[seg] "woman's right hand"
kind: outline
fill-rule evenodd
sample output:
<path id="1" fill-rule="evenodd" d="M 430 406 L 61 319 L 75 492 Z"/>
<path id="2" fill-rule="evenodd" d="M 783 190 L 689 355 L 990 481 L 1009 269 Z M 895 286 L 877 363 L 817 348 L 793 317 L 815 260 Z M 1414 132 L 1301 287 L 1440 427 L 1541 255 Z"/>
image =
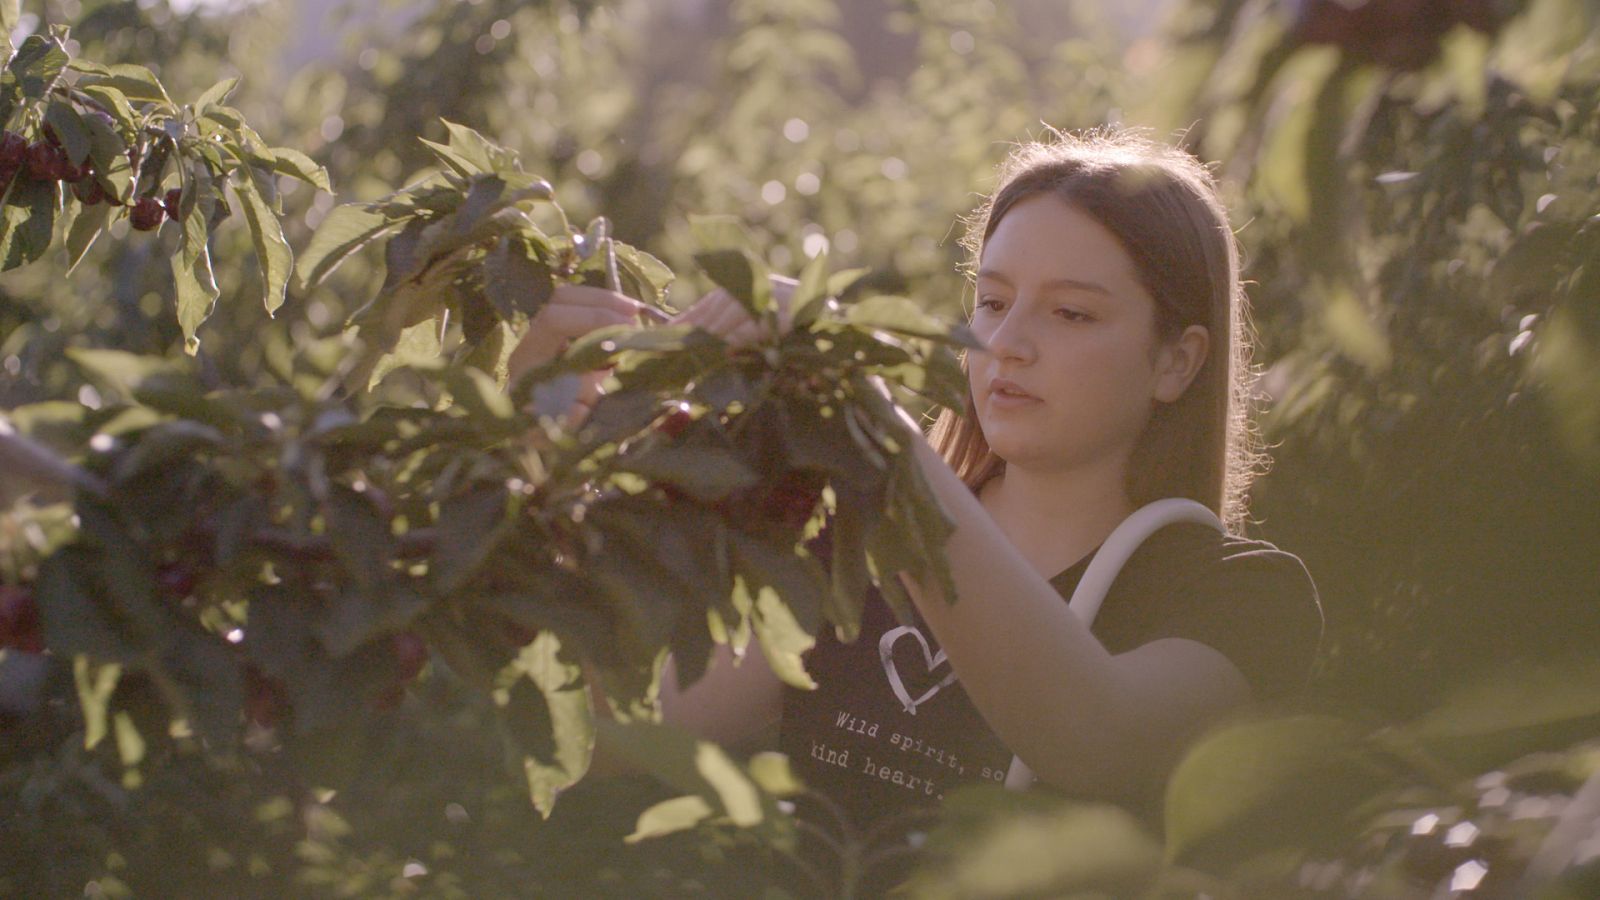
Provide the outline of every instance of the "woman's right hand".
<path id="1" fill-rule="evenodd" d="M 550 298 L 530 322 L 528 331 L 513 350 L 507 362 L 509 383 L 515 385 L 523 374 L 546 364 L 559 357 L 572 341 L 599 328 L 616 325 L 638 324 L 642 303 L 610 290 L 573 284 L 558 284 Z M 567 427 L 574 427 L 581 422 L 600 395 L 600 385 L 607 374 L 607 369 L 583 374 L 578 398 L 565 416 Z"/>

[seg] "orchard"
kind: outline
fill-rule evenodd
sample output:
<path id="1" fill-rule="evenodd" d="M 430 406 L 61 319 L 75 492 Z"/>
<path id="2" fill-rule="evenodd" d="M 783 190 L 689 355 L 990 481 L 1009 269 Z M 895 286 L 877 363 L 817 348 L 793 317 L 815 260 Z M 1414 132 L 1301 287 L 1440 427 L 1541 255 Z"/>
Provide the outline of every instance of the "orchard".
<path id="1" fill-rule="evenodd" d="M 1581 897 L 1600 889 L 1600 670 L 1594 663 L 1600 494 L 1600 21 L 1581 1 L 1181 3 L 1133 37 L 1085 7 L 1069 12 L 950 0 L 860 4 L 734 0 L 694 14 L 640 2 L 420 3 L 404 30 L 352 16 L 345 46 L 309 63 L 290 53 L 291 6 L 0 2 L 0 267 L 0 894 L 23 896 L 852 896 L 877 853 L 868 834 L 829 835 L 821 868 L 794 803 L 818 802 L 777 754 L 725 748 L 660 723 L 659 682 L 669 653 L 680 681 L 696 681 L 719 646 L 760 651 L 789 685 L 810 685 L 804 657 L 824 628 L 853 638 L 870 585 L 905 610 L 898 570 L 938 572 L 950 524 L 910 456 L 898 407 L 962 406 L 962 257 L 945 234 L 1011 139 L 1121 117 L 1175 133 L 1219 170 L 1246 249 L 1276 467 L 1257 486 L 1252 527 L 1306 557 L 1329 620 L 1312 696 L 1200 736 L 1167 784 L 1161 832 L 1123 810 L 1041 792 L 961 791 L 932 824 L 908 887 L 914 896 Z M 512 379 L 508 356 L 559 283 L 607 287 L 649 308 L 640 325 L 594 331 L 549 363 Z M 795 275 L 790 329 L 741 347 L 669 318 L 706 289 L 722 288 L 759 322 L 778 322 L 771 275 Z M 581 374 L 605 369 L 605 391 L 580 425 L 569 418 Z M 619 777 L 593 765 L 597 743 L 639 773 Z"/>

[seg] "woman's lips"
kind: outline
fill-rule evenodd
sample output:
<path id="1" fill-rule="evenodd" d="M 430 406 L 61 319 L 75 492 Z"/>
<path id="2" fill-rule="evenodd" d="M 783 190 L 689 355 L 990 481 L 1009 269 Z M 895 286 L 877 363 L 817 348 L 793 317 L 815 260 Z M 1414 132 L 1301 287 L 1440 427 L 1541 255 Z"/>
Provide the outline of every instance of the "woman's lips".
<path id="1" fill-rule="evenodd" d="M 1029 393 L 1010 380 L 1001 378 L 994 378 L 989 385 L 989 400 L 991 405 L 1003 408 L 1017 408 L 1032 405 L 1040 402 L 1039 398 Z"/>

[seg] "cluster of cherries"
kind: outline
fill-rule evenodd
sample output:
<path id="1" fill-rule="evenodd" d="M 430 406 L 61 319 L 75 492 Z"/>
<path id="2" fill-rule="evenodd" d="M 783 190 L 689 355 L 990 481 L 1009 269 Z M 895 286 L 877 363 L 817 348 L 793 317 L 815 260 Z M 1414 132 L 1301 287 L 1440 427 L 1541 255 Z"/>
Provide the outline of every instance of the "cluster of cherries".
<path id="1" fill-rule="evenodd" d="M 63 182 L 69 184 L 75 196 L 85 207 L 103 203 L 129 207 L 128 217 L 131 227 L 140 231 L 155 230 L 168 218 L 179 218 L 182 190 L 174 187 L 160 197 L 153 191 L 126 205 L 106 193 L 95 171 L 92 159 L 87 157 L 82 163 L 73 163 L 54 130 L 47 124 L 43 129 L 43 139 L 30 143 L 23 135 L 8 131 L 0 133 L 0 191 L 19 175 L 38 182 Z M 91 114 L 111 126 L 113 119 L 104 112 L 94 110 Z"/>
<path id="2" fill-rule="evenodd" d="M 0 585 L 0 649 L 41 655 L 47 648 L 42 629 L 38 602 L 31 587 L 26 585 Z M 280 680 L 264 675 L 254 664 L 245 664 L 246 693 L 244 712 L 247 720 L 263 727 L 273 727 L 282 722 L 291 710 L 287 688 Z M 416 633 L 405 631 L 392 635 L 390 641 L 395 670 L 392 684 L 372 701 L 376 707 L 387 710 L 398 706 L 404 696 L 407 685 L 419 676 L 429 658 L 428 646 Z M 171 596 L 187 596 L 197 588 L 197 576 L 185 566 L 169 564 L 160 568 L 158 579 L 162 590 Z"/>
<path id="3" fill-rule="evenodd" d="M 736 492 L 717 503 L 716 509 L 731 520 L 743 520 L 752 509 L 761 518 L 795 531 L 802 528 L 815 512 L 821 499 L 827 476 L 815 470 L 791 469 L 784 472 L 771 484 L 763 484 Z M 677 439 L 695 420 L 687 404 L 679 402 L 654 424 L 655 431 L 669 439 Z M 671 499 L 684 500 L 687 496 L 671 485 L 662 484 L 662 489 Z"/>

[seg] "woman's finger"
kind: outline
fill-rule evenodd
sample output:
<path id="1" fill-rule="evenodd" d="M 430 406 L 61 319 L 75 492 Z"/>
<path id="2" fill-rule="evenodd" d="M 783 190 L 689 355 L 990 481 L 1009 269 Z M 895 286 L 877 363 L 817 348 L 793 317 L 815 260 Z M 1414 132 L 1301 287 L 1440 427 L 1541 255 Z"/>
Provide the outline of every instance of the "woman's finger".
<path id="1" fill-rule="evenodd" d="M 705 326 L 707 330 L 727 340 L 737 328 L 752 321 L 747 312 L 738 304 L 730 299 L 728 303 L 722 306 Z"/>
<path id="2" fill-rule="evenodd" d="M 643 304 L 624 295 L 603 288 L 563 283 L 556 286 L 549 302 L 611 310 L 619 314 L 631 317 L 638 313 Z"/>
<path id="3" fill-rule="evenodd" d="M 632 324 L 636 321 L 631 312 L 621 312 L 608 305 L 590 305 L 558 302 L 553 297 L 533 319 L 527 333 L 513 350 L 508 360 L 508 369 L 514 381 L 522 373 L 545 364 L 559 356 L 571 340 L 603 327 Z"/>
<path id="4" fill-rule="evenodd" d="M 764 335 L 764 329 L 756 322 L 747 318 L 744 322 L 731 330 L 724 339 L 729 345 L 742 346 L 760 341 Z"/>

